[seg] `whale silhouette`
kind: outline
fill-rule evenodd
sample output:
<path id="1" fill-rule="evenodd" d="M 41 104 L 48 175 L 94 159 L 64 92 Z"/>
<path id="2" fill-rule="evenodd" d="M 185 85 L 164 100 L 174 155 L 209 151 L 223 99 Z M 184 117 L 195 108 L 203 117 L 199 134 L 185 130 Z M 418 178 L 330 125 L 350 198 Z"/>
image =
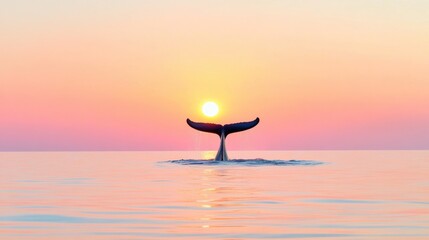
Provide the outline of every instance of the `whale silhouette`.
<path id="1" fill-rule="evenodd" d="M 250 129 L 256 126 L 259 122 L 258 116 L 255 120 L 247 122 L 243 122 L 221 125 L 222 124 L 206 123 L 194 122 L 188 118 L 186 123 L 191 127 L 197 130 L 205 132 L 217 134 L 220 138 L 221 142 L 220 143 L 219 149 L 216 155 L 215 160 L 220 161 L 224 161 L 228 160 L 228 156 L 227 156 L 225 144 L 225 140 L 228 135 L 232 133 L 243 131 Z"/>

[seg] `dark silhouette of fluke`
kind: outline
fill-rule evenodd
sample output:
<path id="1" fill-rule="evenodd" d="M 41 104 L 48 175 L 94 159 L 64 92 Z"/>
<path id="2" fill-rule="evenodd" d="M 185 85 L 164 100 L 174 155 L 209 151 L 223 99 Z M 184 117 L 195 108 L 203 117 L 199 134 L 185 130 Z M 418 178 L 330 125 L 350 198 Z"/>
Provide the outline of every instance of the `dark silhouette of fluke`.
<path id="1" fill-rule="evenodd" d="M 259 122 L 259 117 L 252 121 L 228 124 L 223 125 L 210 123 L 204 123 L 194 122 L 187 118 L 187 124 L 191 127 L 197 130 L 205 132 L 217 134 L 221 140 L 219 149 L 215 158 L 215 160 L 219 161 L 223 161 L 228 160 L 228 156 L 227 156 L 225 144 L 225 140 L 228 134 L 247 130 L 256 126 Z"/>

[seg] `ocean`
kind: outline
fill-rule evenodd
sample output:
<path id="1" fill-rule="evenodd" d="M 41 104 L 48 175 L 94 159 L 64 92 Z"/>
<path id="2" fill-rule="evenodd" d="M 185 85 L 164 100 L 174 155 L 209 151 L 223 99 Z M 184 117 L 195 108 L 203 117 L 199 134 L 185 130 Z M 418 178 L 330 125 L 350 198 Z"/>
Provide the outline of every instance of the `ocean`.
<path id="1" fill-rule="evenodd" d="M 119 240 L 142 239 L 226 239 L 231 240 L 260 239 L 429 239 L 429 151 L 229 151 L 229 157 L 236 160 L 225 162 L 212 162 L 215 152 L 178 151 L 174 152 L 0 152 L 0 240 L 39 239 L 112 239 Z"/>

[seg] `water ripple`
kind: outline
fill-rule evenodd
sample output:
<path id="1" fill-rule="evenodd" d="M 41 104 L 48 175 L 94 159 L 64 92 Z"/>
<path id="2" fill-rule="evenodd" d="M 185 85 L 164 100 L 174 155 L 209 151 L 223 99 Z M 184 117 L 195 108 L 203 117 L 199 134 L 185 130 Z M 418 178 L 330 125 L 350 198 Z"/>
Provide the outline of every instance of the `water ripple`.
<path id="1" fill-rule="evenodd" d="M 132 223 L 137 221 L 133 219 L 113 219 L 99 218 L 79 217 L 62 215 L 48 214 L 28 214 L 26 215 L 0 216 L 0 222 L 34 222 L 57 223 Z"/>
<path id="2" fill-rule="evenodd" d="M 212 159 L 207 160 L 199 159 L 186 159 L 166 161 L 168 163 L 172 163 L 182 165 L 206 165 L 229 166 L 256 166 L 254 167 L 263 166 L 307 166 L 318 165 L 323 164 L 323 162 L 311 160 L 269 160 L 257 158 L 258 159 L 233 159 L 226 161 L 216 161 Z"/>

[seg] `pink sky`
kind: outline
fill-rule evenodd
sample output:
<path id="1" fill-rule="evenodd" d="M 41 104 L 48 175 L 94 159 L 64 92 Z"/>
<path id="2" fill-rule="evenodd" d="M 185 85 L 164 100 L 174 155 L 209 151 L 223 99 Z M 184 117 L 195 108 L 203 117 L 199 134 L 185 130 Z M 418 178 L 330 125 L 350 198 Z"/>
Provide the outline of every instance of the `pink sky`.
<path id="1" fill-rule="evenodd" d="M 213 135 L 197 132 L 186 125 L 186 117 L 199 121 L 226 123 L 251 120 L 258 116 L 262 121 L 253 130 L 228 136 L 228 146 L 230 150 L 295 149 L 429 149 L 429 18 L 427 1 L 222 1 L 81 1 L 12 1 L 0 3 L 0 150 L 217 150 L 219 140 Z M 201 105 L 209 99 L 220 104 L 220 116 L 210 119 L 201 114 Z"/>

